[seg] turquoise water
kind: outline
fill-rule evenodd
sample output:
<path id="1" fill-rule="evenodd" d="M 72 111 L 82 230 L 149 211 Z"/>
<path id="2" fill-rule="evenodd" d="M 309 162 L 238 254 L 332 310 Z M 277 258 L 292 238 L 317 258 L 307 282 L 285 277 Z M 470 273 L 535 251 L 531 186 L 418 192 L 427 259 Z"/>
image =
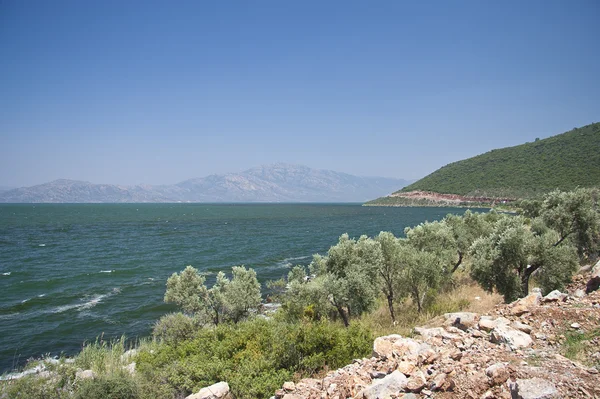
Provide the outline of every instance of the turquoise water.
<path id="1" fill-rule="evenodd" d="M 0 372 L 10 369 L 33 356 L 77 353 L 85 340 L 93 340 L 103 332 L 105 338 L 126 334 L 129 338 L 148 335 L 155 320 L 175 308 L 163 303 L 166 278 L 190 264 L 206 273 L 210 284 L 219 270 L 230 272 L 232 266 L 242 264 L 255 269 L 261 282 L 285 276 L 292 264 L 308 264 L 313 253 L 325 253 L 345 231 L 355 238 L 364 233 L 371 236 L 385 230 L 401 236 L 405 227 L 415 225 L 423 221 L 440 219 L 448 213 L 463 213 L 463 209 L 435 208 L 384 208 L 355 205 L 301 205 L 287 204 L 269 205 L 143 204 L 21 204 L 0 206 Z"/>

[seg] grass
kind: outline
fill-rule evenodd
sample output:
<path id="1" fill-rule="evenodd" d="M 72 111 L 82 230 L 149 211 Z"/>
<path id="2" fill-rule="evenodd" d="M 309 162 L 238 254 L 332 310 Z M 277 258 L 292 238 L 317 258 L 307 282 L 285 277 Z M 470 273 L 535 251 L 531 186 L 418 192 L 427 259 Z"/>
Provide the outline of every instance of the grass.
<path id="1" fill-rule="evenodd" d="M 454 277 L 454 288 L 441 293 L 432 301 L 428 303 L 422 313 L 418 313 L 416 305 L 408 299 L 395 307 L 396 319 L 396 325 L 393 324 L 387 307 L 387 303 L 382 300 L 376 311 L 362 317 L 360 322 L 369 328 L 375 336 L 380 336 L 392 334 L 411 335 L 414 327 L 425 325 L 437 317 L 446 313 L 462 311 L 482 314 L 488 312 L 498 304 L 503 302 L 501 295 L 489 293 L 485 291 L 465 274 L 457 273 Z"/>
<path id="2" fill-rule="evenodd" d="M 591 359 L 589 355 L 593 352 L 597 351 L 598 347 L 598 340 L 600 340 L 600 327 L 586 332 L 572 331 L 572 330 L 564 332 L 565 340 L 562 349 L 563 355 L 569 359 L 590 366 L 600 366 L 600 360 L 596 359 Z"/>

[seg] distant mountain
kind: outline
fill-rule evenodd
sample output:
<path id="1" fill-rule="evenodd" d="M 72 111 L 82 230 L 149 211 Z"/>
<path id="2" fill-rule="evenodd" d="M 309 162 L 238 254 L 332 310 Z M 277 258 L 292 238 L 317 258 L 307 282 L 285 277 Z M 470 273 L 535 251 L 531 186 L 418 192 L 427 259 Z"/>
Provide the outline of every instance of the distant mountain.
<path id="1" fill-rule="evenodd" d="M 173 185 L 151 186 L 125 186 L 106 184 L 95 184 L 87 182 L 62 179 L 36 186 L 19 188 L 0 193 L 0 202 L 7 203 L 129 203 L 152 202 L 363 202 L 370 198 L 387 194 L 410 182 L 400 179 L 373 177 L 360 177 L 332 171 L 311 169 L 305 166 L 280 163 L 253 168 L 240 173 L 221 174 L 187 180 Z"/>
<path id="2" fill-rule="evenodd" d="M 418 199 L 417 204 L 435 201 L 431 193 L 453 195 L 458 197 L 446 196 L 443 201 L 460 201 L 473 199 L 483 202 L 497 198 L 505 199 L 534 198 L 554 189 L 570 190 L 579 187 L 600 187 L 600 123 L 594 123 L 562 134 L 512 147 L 493 150 L 475 157 L 452 163 L 386 197 L 371 201 L 368 205 L 402 205 L 403 201 L 413 202 Z"/>
<path id="3" fill-rule="evenodd" d="M 0 193 L 3 192 L 8 191 L 15 188 L 16 187 L 0 186 Z"/>

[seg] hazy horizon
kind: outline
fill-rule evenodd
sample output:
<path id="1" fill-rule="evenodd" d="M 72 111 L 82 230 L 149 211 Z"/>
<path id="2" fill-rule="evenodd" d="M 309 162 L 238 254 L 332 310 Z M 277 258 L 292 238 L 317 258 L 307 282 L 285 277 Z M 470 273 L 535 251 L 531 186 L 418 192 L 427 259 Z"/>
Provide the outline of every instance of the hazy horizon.
<path id="1" fill-rule="evenodd" d="M 498 148 L 512 146 L 559 134 L 600 120 L 599 76 L 597 72 L 600 2 L 589 0 L 575 2 L 531 0 L 491 3 L 472 0 L 422 3 L 385 1 L 375 4 L 351 1 L 311 2 L 212 3 L 191 1 L 80 2 L 75 0 L 29 1 L 8 0 L 0 2 L 0 96 L 0 186 L 18 187 L 37 185 L 61 178 L 124 185 L 162 185 L 214 174 L 236 173 L 260 165 L 282 162 L 357 175 L 415 180 L 447 164 Z"/>

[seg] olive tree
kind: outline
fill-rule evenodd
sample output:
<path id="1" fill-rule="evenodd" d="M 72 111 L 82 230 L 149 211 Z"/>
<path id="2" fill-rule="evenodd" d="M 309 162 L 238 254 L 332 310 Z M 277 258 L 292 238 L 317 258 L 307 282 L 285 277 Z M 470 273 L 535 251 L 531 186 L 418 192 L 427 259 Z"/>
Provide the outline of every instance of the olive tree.
<path id="1" fill-rule="evenodd" d="M 496 289 L 503 295 L 506 302 L 510 302 L 520 297 L 527 295 L 531 276 L 536 273 L 545 291 L 562 287 L 570 278 L 577 267 L 577 257 L 574 247 L 567 243 L 563 245 L 554 245 L 559 238 L 559 233 L 547 228 L 543 230 L 527 225 L 524 217 L 520 216 L 502 218 L 496 223 L 490 235 L 476 239 L 471 249 L 472 263 L 471 274 L 473 278 L 489 291 Z"/>
<path id="2" fill-rule="evenodd" d="M 419 313 L 423 310 L 424 303 L 430 291 L 438 288 L 445 274 L 445 259 L 442 258 L 439 253 L 427 251 L 414 247 L 408 240 L 404 240 L 400 246 L 399 259 L 402 265 L 401 285 L 405 291 L 409 294 L 416 305 Z"/>
<path id="3" fill-rule="evenodd" d="M 381 288 L 387 300 L 389 310 L 392 322 L 396 321 L 394 309 L 394 301 L 401 299 L 404 295 L 405 291 L 400 289 L 403 268 L 404 264 L 402 263 L 400 258 L 401 246 L 399 239 L 394 236 L 391 232 L 382 232 L 374 238 L 379 244 L 381 248 L 382 260 L 376 266 L 377 273 L 379 274 L 381 284 Z"/>
<path id="4" fill-rule="evenodd" d="M 569 239 L 576 247 L 580 256 L 596 256 L 600 239 L 600 217 L 596 190 L 580 188 L 569 192 L 563 192 L 559 190 L 552 191 L 545 196 L 539 211 L 539 215 L 548 227 L 558 232 L 558 239 L 553 245 L 558 246 L 565 240 Z"/>
<path id="5" fill-rule="evenodd" d="M 202 319 L 208 319 L 216 325 L 223 321 L 230 321 L 237 322 L 249 314 L 250 310 L 259 307 L 261 299 L 260 286 L 254 270 L 240 266 L 232 267 L 233 278 L 229 280 L 223 272 L 219 272 L 212 288 L 208 289 L 205 285 L 205 277 L 191 266 L 187 266 L 180 274 L 174 273 L 167 281 L 167 287 L 164 299 L 166 303 L 173 303 L 181 307 L 184 312 L 197 316 Z"/>
<path id="6" fill-rule="evenodd" d="M 338 244 L 330 248 L 324 263 L 326 273 L 323 277 L 323 284 L 331 303 L 335 307 L 345 326 L 349 326 L 349 321 L 352 316 L 357 316 L 372 309 L 375 303 L 379 290 L 376 267 L 382 260 L 381 248 L 377 242 L 363 235 L 357 240 L 351 239 L 345 234 L 340 237 Z M 320 265 L 316 267 L 322 269 Z"/>

